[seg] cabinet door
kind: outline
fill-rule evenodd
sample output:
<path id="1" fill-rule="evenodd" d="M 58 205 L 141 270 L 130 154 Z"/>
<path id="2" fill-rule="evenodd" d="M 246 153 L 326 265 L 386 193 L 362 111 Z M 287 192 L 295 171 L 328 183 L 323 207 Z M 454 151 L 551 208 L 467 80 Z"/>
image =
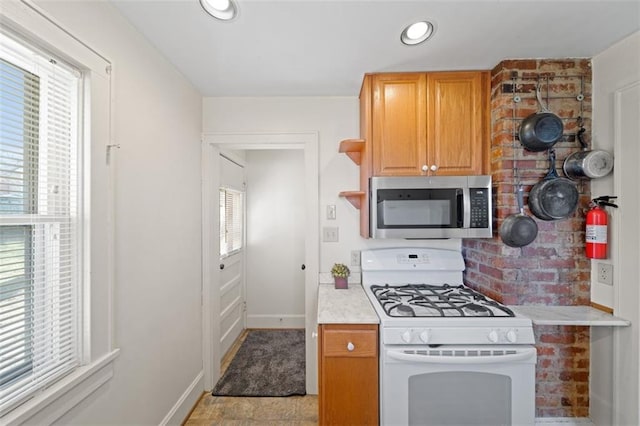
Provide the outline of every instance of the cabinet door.
<path id="1" fill-rule="evenodd" d="M 486 150 L 484 144 L 488 137 L 488 126 L 484 123 L 488 121 L 488 72 L 442 72 L 442 73 L 427 73 L 427 108 L 429 116 L 427 124 L 427 164 L 437 166 L 436 175 L 478 175 L 483 173 L 487 159 L 485 159 Z"/>
<path id="2" fill-rule="evenodd" d="M 377 325 L 354 325 L 321 325 L 319 347 L 319 424 L 324 425 L 378 425 L 379 420 L 378 409 L 378 330 Z"/>
<path id="3" fill-rule="evenodd" d="M 420 175 L 426 160 L 426 78 L 424 73 L 395 73 L 373 75 L 372 141 L 373 149 L 373 175 L 377 176 L 400 175 Z"/>

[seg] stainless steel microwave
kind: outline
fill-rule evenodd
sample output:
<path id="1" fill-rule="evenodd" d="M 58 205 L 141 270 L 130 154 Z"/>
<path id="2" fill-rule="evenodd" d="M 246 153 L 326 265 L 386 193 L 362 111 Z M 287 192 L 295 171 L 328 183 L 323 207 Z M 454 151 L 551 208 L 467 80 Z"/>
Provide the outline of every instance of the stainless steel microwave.
<path id="1" fill-rule="evenodd" d="M 370 181 L 370 229 L 372 238 L 392 238 L 415 239 L 444 238 L 492 238 L 492 211 L 491 176 L 408 176 L 406 177 L 372 177 Z"/>

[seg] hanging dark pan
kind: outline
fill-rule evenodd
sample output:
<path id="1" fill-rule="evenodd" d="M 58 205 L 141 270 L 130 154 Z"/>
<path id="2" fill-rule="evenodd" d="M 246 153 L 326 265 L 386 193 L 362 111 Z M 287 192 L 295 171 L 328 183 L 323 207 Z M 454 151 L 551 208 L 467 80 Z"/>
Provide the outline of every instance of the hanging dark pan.
<path id="1" fill-rule="evenodd" d="M 499 234 L 503 242 L 510 247 L 522 247 L 527 245 L 534 241 L 538 232 L 538 228 L 535 220 L 525 214 L 523 204 L 523 189 L 521 184 L 518 184 L 516 192 L 518 202 L 519 212 L 508 216 L 502 223 L 500 227 Z"/>
<path id="2" fill-rule="evenodd" d="M 556 155 L 553 149 L 549 151 L 549 158 L 550 168 L 548 173 L 542 180 L 535 184 L 529 193 L 529 197 L 528 204 L 531 211 L 535 216 L 543 220 L 554 220 L 567 218 L 574 213 L 578 205 L 579 197 L 578 191 L 575 184 L 569 179 L 558 176 L 555 165 Z"/>
<path id="3" fill-rule="evenodd" d="M 542 104 L 539 83 L 536 87 L 536 98 L 541 110 L 526 117 L 522 122 L 519 131 L 519 139 L 521 143 L 527 150 L 537 152 L 546 150 L 551 148 L 563 137 L 563 122 L 558 116 L 551 112 Z"/>

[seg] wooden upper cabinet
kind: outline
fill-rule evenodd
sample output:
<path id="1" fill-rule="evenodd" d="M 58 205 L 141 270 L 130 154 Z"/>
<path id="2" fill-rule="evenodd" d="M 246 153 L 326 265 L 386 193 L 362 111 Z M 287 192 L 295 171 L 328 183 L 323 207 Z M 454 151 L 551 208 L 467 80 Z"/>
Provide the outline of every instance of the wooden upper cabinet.
<path id="1" fill-rule="evenodd" d="M 399 73 L 373 74 L 371 88 L 373 94 L 371 113 L 372 176 L 403 175 L 477 175 L 486 173 L 488 161 L 488 147 L 484 145 L 488 142 L 489 86 L 489 71 L 467 72 Z"/>
<path id="2" fill-rule="evenodd" d="M 481 72 L 445 72 L 441 73 L 429 73 L 427 79 L 427 166 L 437 166 L 436 175 L 476 175 L 483 174 L 486 149 L 484 147 L 486 125 L 485 116 L 488 106 L 485 101 L 487 93 L 485 87 L 488 75 Z"/>
<path id="3" fill-rule="evenodd" d="M 373 150 L 373 174 L 378 176 L 393 175 L 412 175 L 421 173 L 421 167 L 426 158 L 426 75 L 422 73 L 400 73 L 398 74 L 381 74 L 373 76 L 373 106 L 372 110 L 373 138 L 372 144 Z"/>

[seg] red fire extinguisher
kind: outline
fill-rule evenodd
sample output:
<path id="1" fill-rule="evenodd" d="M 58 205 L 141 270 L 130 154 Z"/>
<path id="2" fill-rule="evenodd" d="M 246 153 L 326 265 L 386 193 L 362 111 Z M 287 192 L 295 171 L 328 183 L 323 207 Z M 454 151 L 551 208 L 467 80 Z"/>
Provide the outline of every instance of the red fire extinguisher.
<path id="1" fill-rule="evenodd" d="M 607 256 L 607 235 L 608 215 L 604 208 L 606 206 L 617 208 L 616 204 L 611 203 L 612 199 L 618 198 L 614 196 L 602 196 L 592 200 L 590 204 L 591 209 L 586 213 L 586 241 L 585 250 L 587 258 L 596 259 L 605 259 Z"/>

